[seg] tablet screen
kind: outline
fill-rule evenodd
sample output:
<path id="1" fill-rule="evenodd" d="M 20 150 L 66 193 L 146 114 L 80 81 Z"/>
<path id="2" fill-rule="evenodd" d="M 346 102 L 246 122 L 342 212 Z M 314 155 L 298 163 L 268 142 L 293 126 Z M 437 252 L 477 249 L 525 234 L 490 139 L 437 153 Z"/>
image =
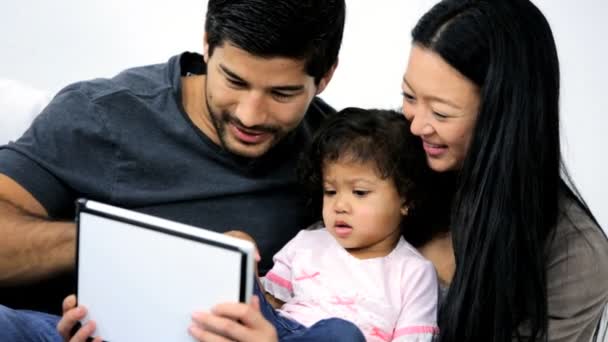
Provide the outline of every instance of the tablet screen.
<path id="1" fill-rule="evenodd" d="M 187 331 L 190 324 L 192 311 L 209 310 L 213 305 L 223 302 L 246 301 L 251 294 L 251 283 L 246 277 L 253 278 L 246 265 L 251 254 L 227 243 L 226 236 L 212 232 L 203 236 L 191 235 L 193 227 L 183 225 L 137 213 L 119 212 L 126 215 L 115 216 L 116 213 L 83 209 L 79 211 L 77 295 L 79 303 L 87 307 L 89 314 L 87 318 L 95 320 L 97 324 L 96 334 L 108 341 L 193 341 Z M 244 241 L 238 240 L 237 245 Z"/>

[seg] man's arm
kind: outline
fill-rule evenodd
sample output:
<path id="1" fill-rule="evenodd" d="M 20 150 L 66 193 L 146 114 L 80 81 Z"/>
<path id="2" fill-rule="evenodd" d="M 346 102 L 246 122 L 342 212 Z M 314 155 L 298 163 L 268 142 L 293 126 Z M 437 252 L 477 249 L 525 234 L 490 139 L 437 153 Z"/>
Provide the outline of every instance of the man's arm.
<path id="1" fill-rule="evenodd" d="M 241 239 L 252 242 L 256 247 L 256 272 L 255 270 L 256 276 L 256 280 L 266 299 L 273 308 L 278 309 L 282 307 L 286 303 L 276 298 L 270 293 L 264 291 L 264 288 L 260 281 L 257 270 L 257 262 L 259 262 L 259 253 L 257 250 L 257 245 L 254 239 L 248 234 L 242 231 L 232 230 L 225 233 L 224 234 Z"/>
<path id="2" fill-rule="evenodd" d="M 26 283 L 51 276 L 60 272 L 70 270 L 74 265 L 76 228 L 73 222 L 57 222 L 50 220 L 44 207 L 23 187 L 6 175 L 0 174 L 0 237 L 0 286 L 7 286 Z"/>

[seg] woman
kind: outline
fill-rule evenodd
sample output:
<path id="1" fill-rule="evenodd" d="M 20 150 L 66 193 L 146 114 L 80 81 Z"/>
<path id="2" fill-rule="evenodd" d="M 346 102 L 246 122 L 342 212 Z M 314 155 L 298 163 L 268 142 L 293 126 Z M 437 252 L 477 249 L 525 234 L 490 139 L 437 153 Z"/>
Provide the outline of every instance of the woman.
<path id="1" fill-rule="evenodd" d="M 421 138 L 430 168 L 439 172 L 456 171 L 457 185 L 450 222 L 451 234 L 436 234 L 419 249 L 436 264 L 440 277 L 450 287 L 440 312 L 441 341 L 509 341 L 513 340 L 590 341 L 608 297 L 608 242 L 586 205 L 567 184 L 567 172 L 561 168 L 558 110 L 559 96 L 559 72 L 556 48 L 549 25 L 539 10 L 528 0 L 488 1 L 449 0 L 441 2 L 424 15 L 412 32 L 413 44 L 408 66 L 403 81 L 403 113 L 411 122 L 411 131 Z M 559 176 L 564 171 L 565 180 Z"/>
<path id="2" fill-rule="evenodd" d="M 449 232 L 430 230 L 414 236 L 421 252 L 433 262 L 445 287 L 449 288 L 440 313 L 440 341 L 590 341 L 602 311 L 608 300 L 608 241 L 585 204 L 569 186 L 567 173 L 561 168 L 558 107 L 559 99 L 559 72 L 556 48 L 549 25 L 538 9 L 527 0 L 447 0 L 439 3 L 423 16 L 413 31 L 413 45 L 403 84 L 403 112 L 411 122 L 411 131 L 420 137 L 430 167 L 441 174 L 457 177 Z M 242 304 L 222 304 L 212 313 L 194 317 L 193 335 L 202 341 L 275 341 L 276 334 L 269 323 L 262 318 L 254 302 L 253 306 Z M 59 326 L 67 333 L 77 315 L 67 315 Z M 433 222 L 442 222 L 439 214 Z M 445 206 L 445 196 L 438 207 Z"/>

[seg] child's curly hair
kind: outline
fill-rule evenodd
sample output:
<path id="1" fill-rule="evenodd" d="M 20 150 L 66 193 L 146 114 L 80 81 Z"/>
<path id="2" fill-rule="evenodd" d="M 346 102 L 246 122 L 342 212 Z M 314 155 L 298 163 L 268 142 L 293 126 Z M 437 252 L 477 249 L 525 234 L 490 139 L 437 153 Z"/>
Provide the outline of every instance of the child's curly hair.
<path id="1" fill-rule="evenodd" d="M 316 133 L 311 144 L 302 156 L 298 169 L 298 178 L 309 196 L 311 205 L 316 216 L 320 218 L 323 194 L 323 169 L 326 164 L 337 161 L 373 163 L 380 178 L 393 180 L 400 196 L 404 198 L 409 213 L 403 221 L 402 226 L 406 225 L 407 217 L 411 216 L 425 196 L 424 187 L 428 182 L 431 174 L 420 139 L 411 133 L 409 123 L 400 112 L 388 110 L 372 109 L 368 110 L 348 107 L 328 118 Z"/>

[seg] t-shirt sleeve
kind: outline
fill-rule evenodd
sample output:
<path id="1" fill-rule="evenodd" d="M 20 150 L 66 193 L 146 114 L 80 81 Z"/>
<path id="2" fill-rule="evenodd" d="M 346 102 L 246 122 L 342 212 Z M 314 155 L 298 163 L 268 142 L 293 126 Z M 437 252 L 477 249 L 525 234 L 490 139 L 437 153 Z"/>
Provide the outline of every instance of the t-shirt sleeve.
<path id="1" fill-rule="evenodd" d="M 402 280 L 402 299 L 401 310 L 393 335 L 393 341 L 416 341 L 420 342 L 427 341 L 432 341 L 439 331 L 436 323 L 437 317 L 438 285 L 436 272 L 431 262 L 427 261 L 422 261 L 414 265 L 408 264 Z"/>
<path id="2" fill-rule="evenodd" d="M 113 160 L 114 150 L 105 121 L 98 107 L 82 89 L 82 84 L 74 84 L 61 91 L 36 118 L 21 138 L 0 148 L 0 172 L 13 179 L 32 194 L 46 209 L 51 218 L 73 218 L 75 206 L 74 201 L 78 196 L 87 195 L 94 184 L 110 193 L 111 179 L 108 166 Z M 96 194 L 98 200 L 108 199 Z"/>
<path id="3" fill-rule="evenodd" d="M 292 263 L 297 249 L 302 243 L 304 231 L 301 231 L 298 235 L 288 242 L 273 258 L 274 265 L 262 280 L 265 291 L 269 293 L 279 300 L 286 302 L 293 297 L 292 274 Z"/>

